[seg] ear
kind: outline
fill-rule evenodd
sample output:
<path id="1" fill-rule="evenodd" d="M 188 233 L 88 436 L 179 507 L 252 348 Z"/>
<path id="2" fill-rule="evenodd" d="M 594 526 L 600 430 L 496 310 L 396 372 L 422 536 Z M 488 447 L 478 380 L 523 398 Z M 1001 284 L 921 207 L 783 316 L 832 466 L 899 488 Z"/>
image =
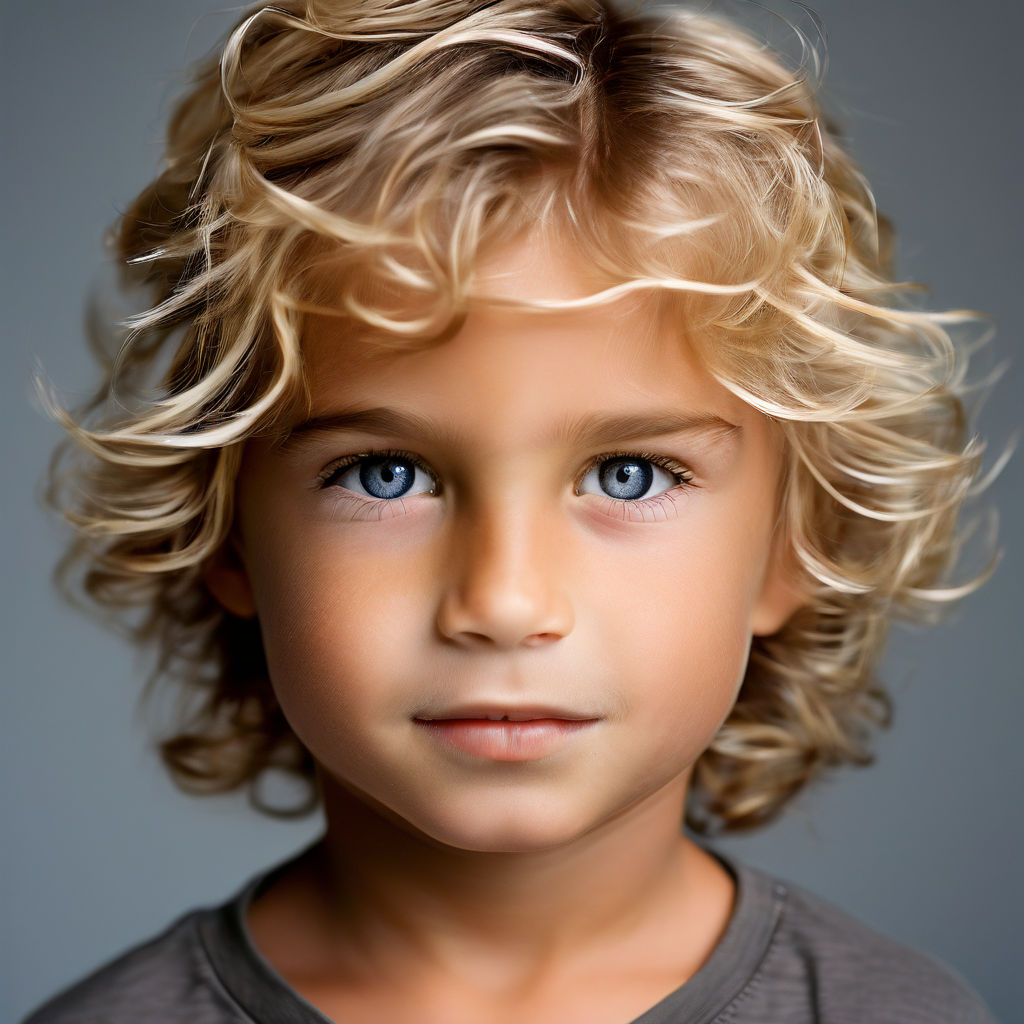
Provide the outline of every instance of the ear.
<path id="1" fill-rule="evenodd" d="M 754 612 L 752 630 L 753 636 L 770 636 L 780 631 L 796 611 L 807 604 L 808 598 L 794 550 L 784 530 L 780 529 L 774 539 L 760 594 Z"/>
<path id="2" fill-rule="evenodd" d="M 202 573 L 206 586 L 217 601 L 226 611 L 240 618 L 248 619 L 256 617 L 256 607 L 249 578 L 238 542 L 233 533 L 215 554 L 204 563 Z"/>

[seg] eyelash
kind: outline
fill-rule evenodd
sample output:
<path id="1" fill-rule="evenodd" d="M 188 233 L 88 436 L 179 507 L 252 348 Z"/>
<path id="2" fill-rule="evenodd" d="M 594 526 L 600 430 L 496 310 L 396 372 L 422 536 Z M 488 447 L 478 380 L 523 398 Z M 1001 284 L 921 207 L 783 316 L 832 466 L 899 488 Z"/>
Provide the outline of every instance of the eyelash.
<path id="1" fill-rule="evenodd" d="M 585 477 L 594 467 L 611 460 L 632 458 L 649 462 L 675 478 L 677 485 L 655 496 L 630 500 L 613 498 L 609 495 L 592 495 L 599 501 L 604 503 L 605 514 L 625 522 L 644 522 L 670 518 L 674 514 L 678 491 L 692 487 L 694 477 L 692 471 L 676 460 L 650 452 L 631 450 L 621 450 L 602 453 L 589 461 L 578 476 L 574 485 L 574 493 L 580 494 L 580 487 Z"/>
<path id="2" fill-rule="evenodd" d="M 678 489 L 693 486 L 693 472 L 675 460 L 655 453 L 633 450 L 616 450 L 602 453 L 589 460 L 575 478 L 573 489 L 578 496 L 584 478 L 594 467 L 611 460 L 632 458 L 648 462 L 674 477 L 677 482 L 675 487 L 652 497 L 633 499 L 617 499 L 607 495 L 593 495 L 607 503 L 608 513 L 628 522 L 633 516 L 645 522 L 647 512 L 668 514 L 668 506 L 674 506 Z M 420 457 L 406 450 L 388 448 L 370 450 L 341 457 L 326 467 L 317 477 L 318 489 L 328 490 L 344 472 L 363 460 L 377 458 L 396 458 L 408 461 L 433 479 L 436 486 L 428 493 L 435 495 L 441 493 L 440 482 L 436 475 Z M 376 509 L 378 519 L 383 518 L 384 507 L 405 506 L 401 499 L 375 499 L 353 494 L 345 498 L 360 503 L 368 519 Z"/>
<path id="3" fill-rule="evenodd" d="M 589 461 L 577 477 L 574 486 L 575 493 L 579 493 L 579 488 L 587 474 L 596 466 L 602 463 L 619 459 L 635 459 L 648 462 L 664 471 L 675 478 L 678 485 L 691 485 L 693 480 L 693 473 L 685 466 L 673 459 L 660 455 L 643 451 L 631 450 L 603 452 Z M 653 499 L 636 499 L 629 503 L 634 504 Z M 610 499 L 616 501 L 620 499 Z"/>
<path id="4" fill-rule="evenodd" d="M 428 475 L 438 483 L 436 475 L 422 459 L 411 452 L 398 449 L 375 449 L 341 457 L 326 467 L 317 477 L 318 485 L 322 490 L 330 487 L 344 471 L 364 460 L 375 458 L 394 458 L 408 461 Z M 440 486 L 430 493 L 435 494 L 440 493 Z M 381 499 L 387 501 L 393 499 Z"/>

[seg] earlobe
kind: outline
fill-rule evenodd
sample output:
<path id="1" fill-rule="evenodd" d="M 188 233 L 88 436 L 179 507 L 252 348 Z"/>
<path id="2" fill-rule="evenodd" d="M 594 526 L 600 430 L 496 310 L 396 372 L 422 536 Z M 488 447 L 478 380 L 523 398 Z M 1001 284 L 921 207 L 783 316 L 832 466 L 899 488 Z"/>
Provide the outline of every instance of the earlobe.
<path id="1" fill-rule="evenodd" d="M 769 636 L 778 632 L 799 609 L 807 604 L 808 596 L 801 584 L 794 553 L 789 543 L 777 543 L 774 547 L 754 613 L 752 625 L 753 636 Z"/>
<path id="2" fill-rule="evenodd" d="M 205 562 L 202 569 L 203 578 L 209 591 L 226 611 L 240 618 L 254 618 L 256 614 L 256 607 L 248 574 L 241 555 L 233 538 L 229 538 L 216 554 Z"/>

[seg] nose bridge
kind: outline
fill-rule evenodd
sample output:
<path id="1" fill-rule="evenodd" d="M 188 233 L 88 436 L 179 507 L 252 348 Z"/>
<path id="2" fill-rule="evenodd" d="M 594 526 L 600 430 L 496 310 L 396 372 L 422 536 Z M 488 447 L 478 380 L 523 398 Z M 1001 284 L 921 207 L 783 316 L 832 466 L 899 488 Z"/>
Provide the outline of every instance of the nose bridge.
<path id="1" fill-rule="evenodd" d="M 573 629 L 573 614 L 558 548 L 557 515 L 541 501 L 531 500 L 509 488 L 501 493 L 466 501 L 453 520 L 447 569 L 438 620 L 439 629 L 446 638 L 465 644 L 486 644 L 504 647 L 537 646 L 560 639 Z"/>

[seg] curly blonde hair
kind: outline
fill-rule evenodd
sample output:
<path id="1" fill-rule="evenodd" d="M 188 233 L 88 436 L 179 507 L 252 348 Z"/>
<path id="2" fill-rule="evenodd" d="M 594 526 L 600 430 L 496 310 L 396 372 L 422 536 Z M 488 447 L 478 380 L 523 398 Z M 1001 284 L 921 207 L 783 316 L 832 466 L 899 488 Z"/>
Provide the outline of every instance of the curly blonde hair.
<path id="1" fill-rule="evenodd" d="M 215 57 L 201 67 L 170 121 L 166 168 L 122 216 L 113 235 L 126 284 L 148 289 L 150 308 L 129 320 L 95 401 L 73 417 L 50 403 L 70 433 L 52 472 L 52 496 L 78 529 L 62 571 L 81 570 L 80 586 L 91 603 L 159 652 L 153 680 L 177 678 L 183 702 L 159 751 L 176 781 L 193 792 L 249 787 L 259 807 L 258 783 L 268 768 L 282 768 L 310 782 L 307 810 L 317 801 L 312 760 L 291 731 L 270 687 L 257 623 L 227 615 L 203 585 L 202 566 L 227 542 L 242 446 L 306 394 L 300 339 L 303 313 L 317 307 L 316 268 L 328 259 L 342 268 L 341 314 L 386 346 L 437 344 L 457 329 L 471 298 L 469 282 L 479 251 L 537 222 L 558 223 L 613 285 L 587 300 L 597 304 L 638 289 L 681 320 L 706 366 L 731 391 L 778 422 L 787 442 L 780 519 L 801 573 L 806 603 L 775 636 L 756 638 L 737 704 L 695 768 L 688 821 L 699 830 L 748 828 L 768 821 L 825 766 L 868 761 L 871 731 L 888 719 L 888 700 L 874 673 L 891 617 L 922 618 L 969 588 L 944 583 L 957 551 L 957 513 L 979 470 L 980 446 L 967 440 L 959 398 L 965 362 L 950 333 L 968 314 L 918 312 L 888 275 L 886 235 L 867 185 L 822 118 L 808 61 L 792 66 L 726 20 L 675 8 L 624 13 L 605 0 L 285 0 L 247 14 Z"/>

